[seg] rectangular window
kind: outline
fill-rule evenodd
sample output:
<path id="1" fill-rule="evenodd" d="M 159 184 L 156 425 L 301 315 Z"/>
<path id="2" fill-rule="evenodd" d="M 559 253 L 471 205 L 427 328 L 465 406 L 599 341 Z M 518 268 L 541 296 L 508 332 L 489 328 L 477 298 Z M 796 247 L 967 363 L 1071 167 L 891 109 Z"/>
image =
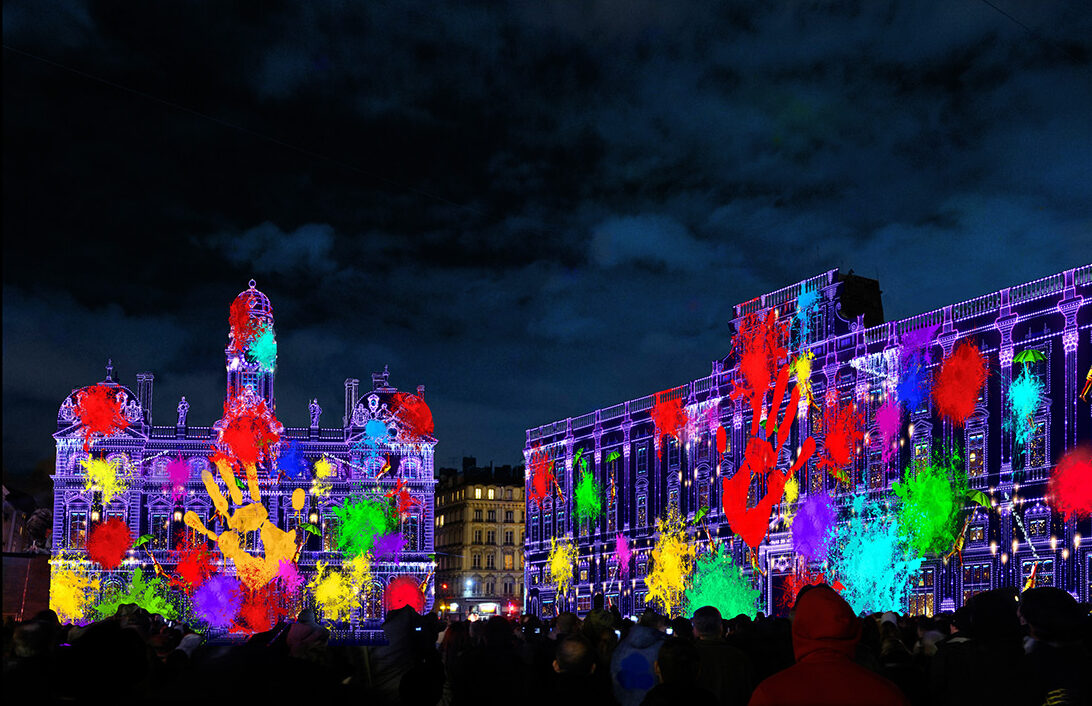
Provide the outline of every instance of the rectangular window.
<path id="1" fill-rule="evenodd" d="M 580 570 L 580 582 L 585 583 L 588 581 L 588 569 L 584 568 Z"/>
<path id="2" fill-rule="evenodd" d="M 984 432 L 980 431 L 976 431 L 968 434 L 967 449 L 967 474 L 969 478 L 980 477 L 985 474 L 985 455 Z"/>
<path id="3" fill-rule="evenodd" d="M 974 525 L 970 527 L 969 534 L 969 542 L 983 542 L 985 539 L 985 529 L 983 525 Z"/>
<path id="4" fill-rule="evenodd" d="M 924 568 L 919 573 L 917 579 L 917 587 L 932 587 L 934 580 L 934 569 L 930 568 Z"/>
<path id="5" fill-rule="evenodd" d="M 1028 442 L 1026 452 L 1026 463 L 1028 468 L 1038 468 L 1046 465 L 1046 423 L 1045 419 L 1035 419 L 1035 427 L 1031 438 Z"/>
<path id="6" fill-rule="evenodd" d="M 510 530 L 505 530 L 505 545 L 512 545 L 514 538 L 514 532 Z"/>
<path id="7" fill-rule="evenodd" d="M 505 570 L 513 570 L 514 566 L 514 559 L 513 555 L 509 554 L 505 554 L 503 558 L 503 565 Z"/>
<path id="8" fill-rule="evenodd" d="M 493 596 L 495 593 L 495 580 L 489 580 L 484 584 L 485 590 L 485 596 Z"/>
<path id="9" fill-rule="evenodd" d="M 72 512 L 69 517 L 69 533 L 68 544 L 70 548 L 77 549 L 82 549 L 86 546 L 87 523 L 87 512 Z"/>
<path id="10" fill-rule="evenodd" d="M 648 469 L 647 456 L 647 448 L 643 446 L 637 449 L 637 473 L 644 476 Z"/>
<path id="11" fill-rule="evenodd" d="M 637 522 L 638 526 L 645 526 L 647 523 L 647 509 L 646 507 L 647 501 L 644 495 L 642 495 L 637 497 Z"/>
<path id="12" fill-rule="evenodd" d="M 486 543 L 492 545 L 496 544 L 496 531 L 491 530 L 486 533 Z"/>
<path id="13" fill-rule="evenodd" d="M 1036 518 L 1031 520 L 1027 523 L 1029 532 L 1033 536 L 1044 536 L 1048 533 L 1049 527 L 1049 522 L 1048 518 Z"/>
<path id="14" fill-rule="evenodd" d="M 930 461 L 929 456 L 929 442 L 926 440 L 921 440 L 914 443 L 914 465 L 918 468 L 922 468 L 928 465 Z"/>
<path id="15" fill-rule="evenodd" d="M 1054 566 L 1053 559 L 1047 559 L 1040 561 L 1030 560 L 1025 560 L 1021 563 L 1022 575 L 1022 580 L 1021 587 L 1027 585 L 1033 570 L 1035 575 L 1034 580 L 1034 587 L 1054 586 L 1053 580 Z"/>
<path id="16" fill-rule="evenodd" d="M 495 555 L 491 553 L 486 555 L 486 569 L 495 569 Z"/>
<path id="17" fill-rule="evenodd" d="M 928 592 L 924 593 L 915 593 L 910 596 L 908 615 L 925 615 L 931 617 L 934 611 L 934 596 L 933 592 Z"/>
<path id="18" fill-rule="evenodd" d="M 487 522 L 496 522 L 496 510 L 489 510 L 487 513 Z"/>
<path id="19" fill-rule="evenodd" d="M 474 511 L 474 521 L 479 522 L 483 521 L 482 520 L 483 515 L 481 509 L 477 509 L 475 510 Z"/>
<path id="20" fill-rule="evenodd" d="M 481 499 L 482 495 L 482 489 L 480 488 L 475 488 L 474 491 L 474 495 L 475 499 Z"/>
<path id="21" fill-rule="evenodd" d="M 477 569 L 481 569 L 481 554 L 476 553 L 472 555 L 472 568 Z"/>
<path id="22" fill-rule="evenodd" d="M 869 489 L 881 489 L 885 486 L 884 471 L 884 467 L 882 463 L 882 452 L 878 447 L 870 450 L 868 485 Z"/>
<path id="23" fill-rule="evenodd" d="M 677 488 L 673 488 L 669 490 L 668 497 L 668 501 L 669 507 L 678 509 L 678 498 L 679 492 Z"/>
<path id="24" fill-rule="evenodd" d="M 482 530 L 473 530 L 473 544 L 482 544 Z"/>
<path id="25" fill-rule="evenodd" d="M 505 512 L 504 520 L 506 523 L 510 523 L 514 521 L 514 513 L 511 509 Z"/>
<path id="26" fill-rule="evenodd" d="M 157 513 L 151 515 L 151 533 L 154 537 L 153 542 L 153 548 L 160 549 L 170 549 L 170 516 L 166 513 Z"/>

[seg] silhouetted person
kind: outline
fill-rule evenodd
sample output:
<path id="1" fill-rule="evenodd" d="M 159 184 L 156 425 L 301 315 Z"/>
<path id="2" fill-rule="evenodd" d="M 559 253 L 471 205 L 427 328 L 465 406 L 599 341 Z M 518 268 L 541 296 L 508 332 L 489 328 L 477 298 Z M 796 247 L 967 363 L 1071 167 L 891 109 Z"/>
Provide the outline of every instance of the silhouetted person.
<path id="1" fill-rule="evenodd" d="M 643 613 L 637 625 L 633 626 L 620 642 L 611 659 L 611 673 L 614 697 L 623 706 L 638 706 L 647 694 L 657 683 L 654 668 L 654 664 L 664 637 L 660 629 L 663 619 L 650 609 Z"/>
<path id="2" fill-rule="evenodd" d="M 714 695 L 716 704 L 723 706 L 744 706 L 750 697 L 753 686 L 753 669 L 750 659 L 742 651 L 731 645 L 725 640 L 723 632 L 724 621 L 716 607 L 704 606 L 695 612 L 691 621 L 701 668 L 697 678 L 697 684 Z"/>
<path id="3" fill-rule="evenodd" d="M 1061 706 L 1092 703 L 1092 656 L 1082 643 L 1081 629 L 1087 619 L 1073 597 L 1063 590 L 1051 586 L 1027 590 L 1021 596 L 1019 614 L 1028 627 L 1030 640 L 1027 641 L 1023 681 L 1028 684 L 1029 694 L 1034 704 L 1046 703 Z"/>
<path id="4" fill-rule="evenodd" d="M 697 649 L 692 641 L 686 637 L 673 637 L 664 641 L 654 663 L 654 668 L 659 684 L 649 691 L 642 702 L 642 706 L 673 706 L 677 704 L 710 704 L 716 699 L 712 693 L 696 684 L 701 668 L 700 658 Z"/>
<path id="5" fill-rule="evenodd" d="M 797 600 L 792 628 L 792 635 L 796 664 L 767 678 L 757 686 L 750 701 L 751 706 L 807 704 L 818 704 L 835 706 L 886 705 L 903 706 L 909 702 L 892 682 L 851 661 L 861 633 L 861 624 L 848 603 L 829 586 L 822 585 L 810 590 Z"/>
<path id="6" fill-rule="evenodd" d="M 613 702 L 608 683 L 597 678 L 596 650 L 592 643 L 583 636 L 575 635 L 560 640 L 556 647 L 555 658 L 552 665 L 553 673 L 539 703 L 546 704 L 571 704 L 575 706 L 602 706 Z"/>

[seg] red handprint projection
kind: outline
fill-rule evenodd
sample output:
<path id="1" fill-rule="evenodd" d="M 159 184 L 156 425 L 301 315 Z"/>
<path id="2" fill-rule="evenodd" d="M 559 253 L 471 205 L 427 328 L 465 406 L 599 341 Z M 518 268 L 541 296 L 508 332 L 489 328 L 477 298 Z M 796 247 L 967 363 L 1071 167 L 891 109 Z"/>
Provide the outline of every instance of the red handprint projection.
<path id="1" fill-rule="evenodd" d="M 527 471 L 530 477 L 530 500 L 540 503 L 550 495 L 552 486 L 556 483 L 552 469 L 552 464 L 547 453 L 542 450 L 540 446 L 535 446 L 532 450 L 528 460 Z"/>
<path id="2" fill-rule="evenodd" d="M 844 468 L 852 462 L 857 445 L 863 440 L 865 420 L 863 411 L 858 413 L 855 403 L 839 405 L 832 392 L 828 392 L 824 413 L 824 453 L 818 464 L 820 468 L 829 469 L 836 479 L 843 482 L 849 482 L 849 477 Z"/>
<path id="3" fill-rule="evenodd" d="M 778 362 L 788 356 L 786 342 L 788 334 L 787 324 L 778 322 L 776 312 L 770 311 L 762 321 L 754 313 L 745 317 L 732 346 L 738 353 L 739 360 L 738 367 L 741 379 L 737 381 L 731 394 L 731 399 L 735 401 L 743 397 L 750 398 L 753 411 L 752 430 L 758 430 L 761 420 L 761 413 L 765 396 L 776 373 Z"/>
<path id="4" fill-rule="evenodd" d="M 774 426 L 771 422 L 766 428 L 754 427 L 758 434 L 749 439 L 742 465 L 732 477 L 723 479 L 722 503 L 726 519 L 732 529 L 754 550 L 766 537 L 772 508 L 782 497 L 786 481 L 811 457 L 815 450 L 815 440 L 810 436 L 802 443 L 800 452 L 794 464 L 786 472 L 776 468 L 778 451 L 789 439 L 791 427 L 796 417 L 800 394 L 799 387 L 793 386 L 782 420 Z M 774 386 L 769 418 L 773 420 L 785 393 L 789 377 L 789 367 L 786 363 L 781 368 Z M 753 478 L 765 476 L 767 480 L 766 492 L 753 507 L 748 507 L 748 489 Z M 759 420 L 764 404 L 764 395 L 755 394 L 751 397 L 755 420 Z"/>
<path id="5" fill-rule="evenodd" d="M 664 399 L 665 392 L 660 392 L 655 397 L 656 401 L 651 411 L 651 417 L 655 427 L 655 435 L 658 442 L 666 434 L 678 439 L 679 430 L 686 426 L 688 419 L 687 413 L 683 406 L 683 400 L 679 398 L 668 400 Z"/>

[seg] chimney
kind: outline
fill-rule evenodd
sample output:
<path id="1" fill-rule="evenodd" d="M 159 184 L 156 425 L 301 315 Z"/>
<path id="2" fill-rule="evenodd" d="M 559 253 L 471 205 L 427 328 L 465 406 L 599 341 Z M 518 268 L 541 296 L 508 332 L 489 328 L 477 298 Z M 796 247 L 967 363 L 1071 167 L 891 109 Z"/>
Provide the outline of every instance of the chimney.
<path id="1" fill-rule="evenodd" d="M 142 372 L 137 374 L 137 395 L 139 403 L 143 411 L 144 421 L 149 427 L 152 423 L 152 401 L 154 377 L 153 373 L 149 372 Z"/>
<path id="2" fill-rule="evenodd" d="M 343 419 L 343 425 L 346 429 L 351 426 L 352 415 L 356 405 L 358 397 L 359 380 L 350 378 L 345 380 L 345 415 Z"/>

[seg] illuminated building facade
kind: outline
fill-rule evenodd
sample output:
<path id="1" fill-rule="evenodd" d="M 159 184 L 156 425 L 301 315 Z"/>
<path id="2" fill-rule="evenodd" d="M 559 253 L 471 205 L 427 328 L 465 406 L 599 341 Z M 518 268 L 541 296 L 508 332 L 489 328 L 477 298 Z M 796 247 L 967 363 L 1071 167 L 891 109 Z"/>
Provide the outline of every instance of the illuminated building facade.
<path id="1" fill-rule="evenodd" d="M 801 500 L 811 493 L 830 492 L 844 509 L 855 495 L 894 499 L 891 487 L 913 461 L 927 459 L 934 450 L 960 448 L 968 484 L 996 501 L 996 512 L 969 505 L 962 560 L 928 557 L 914 581 L 907 611 L 930 614 L 959 607 L 974 593 L 1000 587 L 1023 587 L 1035 566 L 1037 585 L 1058 585 L 1086 602 L 1091 599 L 1090 520 L 1064 519 L 1047 501 L 1047 481 L 1053 466 L 1064 453 L 1092 437 L 1092 411 L 1079 395 L 1092 359 L 1092 264 L 897 321 L 884 322 L 877 282 L 832 270 L 734 307 L 733 333 L 747 316 L 776 310 L 780 317 L 795 317 L 793 353 L 814 353 L 810 381 L 816 401 L 834 398 L 867 410 L 868 435 L 851 458 L 848 485 L 817 465 L 817 452 L 797 474 Z M 735 356 L 712 362 L 711 374 L 681 386 L 526 430 L 525 459 L 544 454 L 558 485 L 540 502 L 527 500 L 526 559 L 527 611 L 542 615 L 590 608 L 593 594 L 602 593 L 627 616 L 644 608 L 656 521 L 673 506 L 691 521 L 700 508 L 709 507 L 706 522 L 710 532 L 753 577 L 748 548 L 723 519 L 721 485 L 739 469 L 750 432 L 751 410 L 746 398 L 733 403 L 729 395 L 739 377 Z M 935 375 L 940 363 L 963 340 L 973 341 L 988 361 L 989 377 L 963 429 L 939 418 L 929 399 L 917 409 L 904 410 L 896 457 L 883 463 L 874 412 L 898 382 L 898 359 L 904 340 L 928 330 L 928 375 Z M 780 520 L 786 505 L 774 504 L 770 529 L 757 551 L 757 567 L 762 570 L 760 610 L 780 613 L 776 599 L 796 564 L 790 532 Z M 1025 366 L 1045 384 L 1045 399 L 1035 412 L 1030 440 L 1018 446 L 1009 422 L 1008 386 Z M 603 515 L 596 522 L 574 522 L 574 457 L 581 457 L 602 488 Z M 578 549 L 572 590 L 560 596 L 551 581 L 547 559 L 553 538 L 571 538 Z M 688 421 L 676 436 L 655 437 L 651 411 L 655 404 L 681 399 Z M 797 449 L 803 426 L 823 449 L 822 414 L 802 399 L 787 448 Z M 620 579 L 614 553 L 617 534 L 625 535 L 633 553 L 626 578 Z M 706 546 L 708 538 L 691 524 L 690 541 Z M 812 305 L 805 317 L 798 317 L 797 305 L 806 298 Z M 722 454 L 716 440 L 719 427 L 727 432 Z M 778 468 L 789 468 L 789 453 L 778 461 Z M 1030 355 L 1042 361 L 1020 363 Z"/>
<path id="2" fill-rule="evenodd" d="M 235 332 L 248 326 L 272 336 L 273 316 L 270 301 L 252 282 L 232 304 L 229 343 L 226 351 L 226 400 L 265 401 L 279 438 L 256 468 L 260 499 L 273 526 L 307 538 L 299 552 L 298 567 L 305 580 L 314 573 L 318 561 L 337 571 L 344 558 L 337 545 L 338 518 L 333 511 L 347 496 L 395 493 L 399 487 L 408 493 L 407 509 L 398 516 L 398 529 L 406 543 L 399 557 L 373 561 L 370 584 L 339 629 L 355 632 L 377 630 L 385 612 L 384 589 L 394 579 L 406 575 L 421 583 L 426 608 L 432 604 L 433 547 L 434 439 L 421 385 L 414 394 L 401 393 L 389 384 L 387 371 L 373 374 L 371 390 L 361 391 L 358 379 L 346 379 L 342 425 L 322 426 L 322 411 L 316 399 L 309 404 L 309 427 L 284 427 L 275 420 L 275 343 L 257 360 L 242 354 Z M 189 404 L 183 396 L 176 409 L 175 424 L 154 424 L 152 413 L 153 374 L 138 373 L 136 392 L 116 380 L 110 364 L 103 383 L 118 402 L 126 424 L 120 431 L 95 438 L 85 451 L 85 425 L 80 417 L 80 393 L 91 388 L 76 388 L 63 402 L 58 413 L 53 526 L 53 556 L 82 556 L 91 574 L 100 576 L 103 591 L 125 584 L 135 566 L 154 567 L 146 551 L 131 551 L 120 569 L 106 572 L 86 558 L 85 545 L 90 527 L 115 516 L 127 524 L 133 537 L 151 534 L 150 553 L 169 575 L 173 570 L 180 541 L 201 538 L 183 520 L 190 512 L 214 534 L 227 529 L 202 480 L 203 471 L 218 475 L 210 456 L 224 449 L 223 420 L 197 426 L 188 419 Z M 89 456 L 115 462 L 125 478 L 123 490 L 104 503 L 102 490 L 88 485 L 84 463 Z M 244 533 L 240 546 L 251 555 L 261 556 L 264 549 L 259 531 Z M 328 461 L 325 493 L 313 493 L 314 465 L 323 457 Z M 410 404 L 428 417 L 427 434 L 411 426 L 402 411 Z M 168 476 L 168 466 L 179 458 L 189 467 L 183 486 L 179 489 Z M 289 499 L 298 487 L 308 494 L 301 513 L 294 512 Z M 289 449 L 299 461 L 297 473 L 284 473 L 283 460 Z M 232 574 L 236 567 L 214 551 L 222 572 Z M 300 528 L 306 522 L 319 530 L 317 535 Z"/>
<path id="3" fill-rule="evenodd" d="M 499 613 L 513 614 L 523 607 L 523 553 L 525 513 L 522 469 L 508 466 L 476 468 L 473 458 L 464 458 L 464 470 L 440 469 L 436 497 L 437 601 L 444 612 L 463 617 L 471 615 L 486 616 Z"/>

